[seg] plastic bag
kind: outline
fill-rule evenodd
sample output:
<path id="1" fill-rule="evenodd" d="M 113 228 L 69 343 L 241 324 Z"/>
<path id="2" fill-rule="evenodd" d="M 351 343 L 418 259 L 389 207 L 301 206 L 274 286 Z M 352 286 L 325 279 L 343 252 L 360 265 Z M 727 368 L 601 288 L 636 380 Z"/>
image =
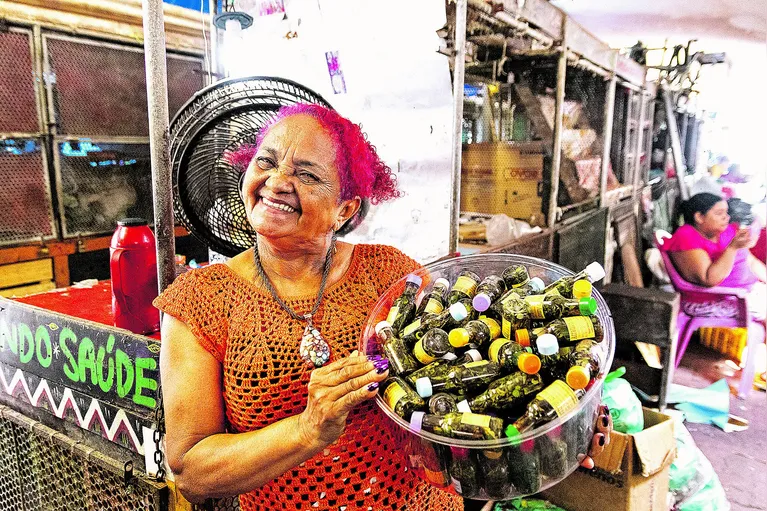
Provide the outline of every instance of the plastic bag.
<path id="1" fill-rule="evenodd" d="M 644 417 L 641 403 L 631 387 L 629 382 L 621 378 L 626 372 L 625 367 L 620 367 L 606 376 L 603 389 L 602 402 L 609 407 L 614 429 L 620 432 L 628 434 L 638 433 L 644 429 Z"/>
<path id="2" fill-rule="evenodd" d="M 555 511 L 567 511 L 545 500 L 540 499 L 520 498 L 515 499 L 496 503 L 496 504 L 492 511 L 534 511 L 538 510 Z"/>
<path id="3" fill-rule="evenodd" d="M 705 486 L 675 509 L 679 511 L 730 511 L 731 505 L 727 500 L 725 492 L 718 477 L 712 470 L 710 479 Z"/>

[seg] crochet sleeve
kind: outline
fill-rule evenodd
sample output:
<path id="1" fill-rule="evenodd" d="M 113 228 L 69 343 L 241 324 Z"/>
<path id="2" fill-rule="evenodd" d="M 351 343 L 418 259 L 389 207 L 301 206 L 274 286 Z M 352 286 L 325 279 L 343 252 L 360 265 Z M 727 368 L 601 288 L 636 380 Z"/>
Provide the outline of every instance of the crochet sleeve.
<path id="1" fill-rule="evenodd" d="M 228 333 L 228 306 L 224 291 L 224 286 L 216 278 L 211 266 L 202 269 L 189 271 L 179 276 L 153 303 L 158 309 L 178 319 L 186 324 L 201 346 L 213 355 L 217 361 L 223 363 L 226 347 L 226 341 Z"/>

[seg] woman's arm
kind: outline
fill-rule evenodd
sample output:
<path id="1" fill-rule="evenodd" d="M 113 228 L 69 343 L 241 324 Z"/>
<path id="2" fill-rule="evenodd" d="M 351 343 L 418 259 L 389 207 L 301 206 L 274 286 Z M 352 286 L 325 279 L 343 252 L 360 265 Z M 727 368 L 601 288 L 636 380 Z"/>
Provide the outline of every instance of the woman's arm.
<path id="1" fill-rule="evenodd" d="M 751 270 L 757 277 L 761 282 L 767 282 L 767 268 L 764 262 L 760 260 L 752 254 L 750 252 L 748 257 L 749 266 Z"/>
<path id="2" fill-rule="evenodd" d="M 737 250 L 730 245 L 717 260 L 712 262 L 708 254 L 702 249 L 685 250 L 676 252 L 670 252 L 669 255 L 675 267 L 686 281 L 695 284 L 707 287 L 717 286 L 729 275 L 732 270 Z"/>
<path id="3" fill-rule="evenodd" d="M 340 436 L 349 411 L 359 403 L 374 396 L 376 392 L 367 389 L 367 384 L 385 379 L 386 372 L 378 374 L 366 357 L 349 357 L 314 371 L 309 385 L 309 404 L 302 414 L 287 418 L 256 431 L 244 433 L 226 434 L 221 364 L 199 344 L 184 323 L 166 314 L 163 321 L 160 363 L 166 425 L 166 453 L 179 490 L 190 501 L 199 502 L 207 498 L 240 494 L 258 488 L 315 455 Z"/>

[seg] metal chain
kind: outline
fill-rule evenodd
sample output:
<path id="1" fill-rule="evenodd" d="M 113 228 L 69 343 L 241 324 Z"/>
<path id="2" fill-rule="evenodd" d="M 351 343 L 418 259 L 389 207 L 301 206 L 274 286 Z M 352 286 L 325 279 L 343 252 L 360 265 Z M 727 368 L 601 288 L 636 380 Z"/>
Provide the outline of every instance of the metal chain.
<path id="1" fill-rule="evenodd" d="M 155 444 L 154 461 L 157 466 L 156 480 L 161 482 L 165 480 L 164 455 L 161 446 L 162 437 L 164 436 L 165 432 L 164 414 L 162 390 L 161 385 L 158 385 L 157 394 L 157 404 L 154 411 L 154 416 L 155 428 L 153 434 L 153 440 Z"/>
<path id="2" fill-rule="evenodd" d="M 278 295 L 262 266 L 258 250 L 258 243 L 256 242 L 254 246 L 254 258 L 256 267 L 259 275 L 268 291 L 283 309 L 294 319 L 300 321 L 310 321 L 313 316 L 317 311 L 320 305 L 336 248 L 337 233 L 333 232 L 331 244 L 325 259 L 322 278 L 318 294 L 314 306 L 309 314 L 299 315 L 292 310 Z"/>

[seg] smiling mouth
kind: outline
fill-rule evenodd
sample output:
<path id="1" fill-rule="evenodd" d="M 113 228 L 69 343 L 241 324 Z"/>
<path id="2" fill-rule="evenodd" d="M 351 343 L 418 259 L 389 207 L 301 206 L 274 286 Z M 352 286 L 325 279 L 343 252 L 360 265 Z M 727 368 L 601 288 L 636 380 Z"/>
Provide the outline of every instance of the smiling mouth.
<path id="1" fill-rule="evenodd" d="M 296 209 L 288 205 L 272 201 L 265 197 L 261 197 L 261 200 L 264 205 L 271 209 L 274 209 L 290 213 L 296 212 Z"/>

